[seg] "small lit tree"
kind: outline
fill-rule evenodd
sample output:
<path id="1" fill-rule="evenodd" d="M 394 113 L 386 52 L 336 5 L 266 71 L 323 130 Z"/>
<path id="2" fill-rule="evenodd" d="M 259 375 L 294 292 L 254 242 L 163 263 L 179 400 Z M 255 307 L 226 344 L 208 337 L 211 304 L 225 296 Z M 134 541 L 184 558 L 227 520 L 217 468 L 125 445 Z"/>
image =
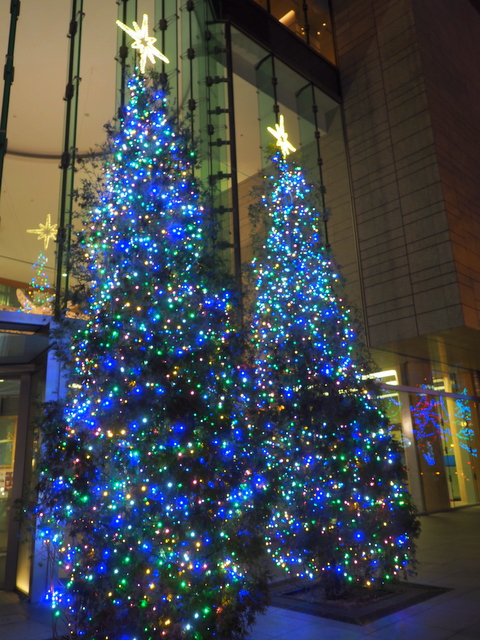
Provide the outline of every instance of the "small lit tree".
<path id="1" fill-rule="evenodd" d="M 35 274 L 32 278 L 26 294 L 35 307 L 40 308 L 49 308 L 53 299 L 52 291 L 50 285 L 48 275 L 45 268 L 48 261 L 48 258 L 42 253 L 40 253 L 36 262 L 31 268 L 35 270 Z"/>
<path id="2" fill-rule="evenodd" d="M 54 297 L 50 288 L 49 281 L 45 268 L 48 259 L 43 253 L 39 253 L 37 262 L 32 265 L 32 269 L 36 270 L 35 274 L 32 278 L 25 294 L 21 289 L 17 289 L 16 294 L 19 302 L 21 306 L 20 310 L 28 313 L 43 314 L 51 314 L 51 304 Z"/>

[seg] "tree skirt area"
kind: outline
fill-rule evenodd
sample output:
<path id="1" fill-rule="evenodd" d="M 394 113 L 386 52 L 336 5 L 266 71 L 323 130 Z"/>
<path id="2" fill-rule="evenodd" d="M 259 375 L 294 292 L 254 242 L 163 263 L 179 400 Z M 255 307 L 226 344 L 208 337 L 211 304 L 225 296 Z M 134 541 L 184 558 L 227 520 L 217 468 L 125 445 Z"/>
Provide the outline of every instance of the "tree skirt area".
<path id="1" fill-rule="evenodd" d="M 364 625 L 383 617 L 442 594 L 450 590 L 446 588 L 425 585 L 409 582 L 399 582 L 388 586 L 386 590 L 378 591 L 370 598 L 360 596 L 347 600 L 329 600 L 324 597 L 323 590 L 318 583 L 293 579 L 287 579 L 270 584 L 271 605 L 286 609 L 359 625 Z"/>

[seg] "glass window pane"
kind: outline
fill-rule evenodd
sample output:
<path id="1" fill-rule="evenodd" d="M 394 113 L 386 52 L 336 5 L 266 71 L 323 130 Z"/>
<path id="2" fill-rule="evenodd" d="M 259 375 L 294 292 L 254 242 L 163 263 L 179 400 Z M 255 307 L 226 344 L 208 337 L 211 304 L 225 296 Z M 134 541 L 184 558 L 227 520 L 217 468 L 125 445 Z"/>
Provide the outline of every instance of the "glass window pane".
<path id="1" fill-rule="evenodd" d="M 25 289 L 34 274 L 31 266 L 37 261 L 40 251 L 49 259 L 45 269 L 53 283 L 55 259 L 55 242 L 50 241 L 47 249 L 37 234 L 28 232 L 29 229 L 38 229 L 41 224 L 46 224 L 46 216 L 50 213 L 52 225 L 56 222 L 58 206 L 58 190 L 59 178 L 58 159 L 48 160 L 24 157 L 7 154 L 5 159 L 0 207 L 0 217 L 2 221 L 2 249 L 0 253 L 0 282 L 9 287 L 7 297 L 1 302 L 7 306 L 19 307 L 12 294 L 18 288 Z M 54 189 L 46 188 L 46 185 L 53 185 Z"/>
<path id="2" fill-rule="evenodd" d="M 14 461 L 16 442 L 16 434 L 20 386 L 20 380 L 0 380 L 0 590 L 3 586 L 5 578 L 5 566 L 8 540 L 9 518 L 12 514 L 11 493 L 13 486 Z"/>
<path id="3" fill-rule="evenodd" d="M 331 19 L 328 0 L 270 0 L 269 6 L 271 15 L 296 34 L 330 61 L 335 64 L 335 57 Z"/>
<path id="4" fill-rule="evenodd" d="M 309 44 L 332 63 L 335 63 L 335 57 L 331 19 L 328 4 L 328 0 L 310 0 L 307 4 L 308 8 L 307 12 L 308 34 Z"/>
<path id="5" fill-rule="evenodd" d="M 356 305 L 360 305 L 358 282 L 358 269 L 351 217 L 349 184 L 341 112 L 338 103 L 310 83 L 303 77 L 239 31 L 232 29 L 232 46 L 234 83 L 236 134 L 242 262 L 249 262 L 252 256 L 252 230 L 249 214 L 249 205 L 256 201 L 251 189 L 263 182 L 263 169 L 268 161 L 266 154 L 267 146 L 276 142 L 266 127 L 274 127 L 277 121 L 275 105 L 284 117 L 288 138 L 297 150 L 295 155 L 306 170 L 309 182 L 318 186 L 323 183 L 326 188 L 326 206 L 332 208 L 332 236 L 330 240 L 336 254 L 348 273 L 348 293 Z M 319 165 L 319 152 L 323 160 L 323 165 Z M 259 236 L 260 228 L 254 232 Z"/>
<path id="6" fill-rule="evenodd" d="M 452 487 L 448 485 L 446 470 L 451 464 L 449 459 L 445 454 L 445 448 L 443 410 L 442 398 L 437 396 L 431 396 L 424 394 L 414 394 L 412 398 L 411 410 L 414 436 L 417 450 L 426 511 L 435 511 L 449 508 L 452 504 Z"/>

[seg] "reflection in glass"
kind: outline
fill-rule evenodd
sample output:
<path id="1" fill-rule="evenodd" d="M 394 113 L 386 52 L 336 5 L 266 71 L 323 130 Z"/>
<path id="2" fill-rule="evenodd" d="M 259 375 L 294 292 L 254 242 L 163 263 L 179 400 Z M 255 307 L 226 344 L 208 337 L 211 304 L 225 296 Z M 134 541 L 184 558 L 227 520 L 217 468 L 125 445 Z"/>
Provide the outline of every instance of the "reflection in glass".
<path id="1" fill-rule="evenodd" d="M 430 469 L 424 472 L 424 482 L 431 473 L 446 475 L 449 497 L 452 506 L 461 506 L 478 502 L 475 472 L 475 466 L 478 455 L 475 431 L 473 427 L 473 403 L 469 398 L 453 397 L 447 394 L 438 396 L 423 394 L 416 397 L 416 402 L 411 408 L 416 443 L 420 458 L 421 465 Z"/>
<path id="2" fill-rule="evenodd" d="M 439 396 L 429 396 L 425 394 L 413 395 L 413 401 L 411 409 L 413 429 L 418 455 L 419 465 L 426 510 L 433 511 L 449 508 L 452 498 L 451 493 L 447 485 L 446 464 L 444 453 L 443 424 L 441 413 L 441 405 Z"/>

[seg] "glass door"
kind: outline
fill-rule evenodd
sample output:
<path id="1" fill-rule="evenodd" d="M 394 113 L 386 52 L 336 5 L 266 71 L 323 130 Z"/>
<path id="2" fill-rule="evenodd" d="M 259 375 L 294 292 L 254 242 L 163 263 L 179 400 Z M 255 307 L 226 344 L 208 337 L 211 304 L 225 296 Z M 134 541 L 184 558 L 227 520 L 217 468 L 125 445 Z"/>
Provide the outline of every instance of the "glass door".
<path id="1" fill-rule="evenodd" d="M 20 390 L 20 380 L 10 379 L 0 379 L 0 589 L 4 588 L 9 527 L 11 519 L 14 515 L 12 511 L 12 496 L 17 430 L 18 411 Z"/>

